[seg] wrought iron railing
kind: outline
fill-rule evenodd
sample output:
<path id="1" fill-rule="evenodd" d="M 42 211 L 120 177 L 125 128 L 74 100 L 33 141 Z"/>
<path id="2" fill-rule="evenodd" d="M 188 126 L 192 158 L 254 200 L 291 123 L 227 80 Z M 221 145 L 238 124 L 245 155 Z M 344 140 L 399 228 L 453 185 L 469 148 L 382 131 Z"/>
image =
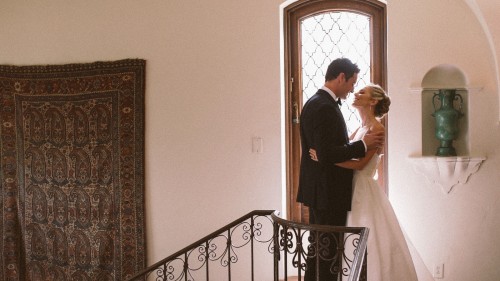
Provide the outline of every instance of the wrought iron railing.
<path id="1" fill-rule="evenodd" d="M 228 280 L 275 281 L 304 280 L 304 271 L 318 269 L 326 264 L 331 274 L 335 274 L 337 280 L 346 280 L 351 281 L 366 280 L 366 244 L 368 236 L 368 228 L 339 227 L 301 224 L 285 220 L 279 217 L 277 211 L 263 210 L 255 210 L 240 218 L 143 270 L 132 277 L 128 281 L 150 280 L 161 281 L 191 281 Z M 316 280 L 326 280 L 317 276 Z"/>
<path id="2" fill-rule="evenodd" d="M 343 280 L 352 281 L 367 280 L 366 263 L 367 242 L 369 229 L 364 227 L 350 227 L 315 225 L 308 225 L 285 220 L 277 216 L 277 212 L 271 215 L 274 222 L 274 244 L 280 246 L 274 248 L 275 252 L 274 266 L 275 270 L 275 281 L 280 280 L 289 280 L 289 276 L 293 276 L 297 280 L 303 280 L 306 270 L 310 270 L 313 272 L 320 272 L 324 274 L 326 269 L 327 276 L 315 274 L 313 274 L 313 279 L 317 281 L 329 280 Z"/>

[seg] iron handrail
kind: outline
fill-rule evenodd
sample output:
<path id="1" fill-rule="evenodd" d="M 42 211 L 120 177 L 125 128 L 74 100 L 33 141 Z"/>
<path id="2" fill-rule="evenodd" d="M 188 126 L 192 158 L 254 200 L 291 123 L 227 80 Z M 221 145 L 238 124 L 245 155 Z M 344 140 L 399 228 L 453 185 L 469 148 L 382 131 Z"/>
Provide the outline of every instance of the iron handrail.
<path id="1" fill-rule="evenodd" d="M 268 216 L 272 214 L 275 210 L 254 210 L 234 221 L 219 229 L 191 244 L 172 254 L 141 271 L 131 277 L 128 281 L 139 280 L 141 279 L 137 279 L 143 277 L 155 270 L 161 266 L 175 259 L 179 256 L 193 249 L 198 247 L 199 245 L 219 236 L 222 233 L 227 231 L 254 216 Z"/>
<path id="2" fill-rule="evenodd" d="M 290 221 L 279 217 L 279 212 L 275 211 L 271 216 L 273 221 L 277 224 L 282 226 L 286 229 L 288 228 L 299 229 L 303 231 L 313 232 L 326 234 L 329 233 L 344 233 L 358 234 L 356 252 L 353 257 L 352 262 L 350 266 L 352 270 L 348 277 L 348 281 L 352 281 L 367 280 L 367 271 L 366 273 L 367 266 L 366 262 L 367 250 L 367 244 L 369 232 L 369 228 L 365 227 L 357 227 L 335 226 L 312 224 L 307 224 Z M 277 241 L 279 234 L 275 233 L 275 242 L 276 246 L 279 242 Z M 276 258 L 275 261 L 275 275 L 277 272 Z M 277 252 L 279 247 L 274 247 Z M 274 277 L 276 281 L 278 280 L 278 277 Z"/>
<path id="3" fill-rule="evenodd" d="M 330 226 L 298 223 L 279 218 L 279 211 L 269 210 L 254 210 L 221 228 L 146 268 L 131 277 L 127 281 L 145 280 L 154 270 L 157 275 L 155 280 L 188 280 L 189 269 L 188 260 L 190 254 L 196 249 L 202 249 L 208 264 L 209 249 L 213 240 L 222 236 L 227 238 L 228 255 L 223 266 L 228 267 L 229 280 L 231 280 L 231 263 L 236 261 L 231 260 L 229 248 L 234 246 L 231 240 L 234 229 L 243 225 L 249 237 L 247 243 L 252 243 L 251 254 L 252 280 L 254 280 L 254 258 L 253 247 L 254 239 L 259 242 L 269 243 L 269 253 L 274 254 L 274 280 L 279 281 L 279 261 L 282 254 L 284 258 L 284 280 L 288 280 L 288 272 L 286 259 L 288 254 L 302 256 L 304 261 L 296 263 L 292 266 L 298 271 L 300 281 L 301 271 L 305 271 L 305 259 L 311 257 L 311 252 L 299 247 L 300 241 L 305 235 L 331 234 L 335 233 L 341 237 L 349 235 L 357 235 L 353 258 L 345 260 L 345 248 L 346 241 L 342 240 L 342 257 L 348 264 L 348 269 L 341 267 L 338 273 L 348 277 L 348 281 L 366 280 L 366 254 L 369 229 L 364 227 L 354 227 Z M 272 236 L 269 240 L 261 241 L 254 236 L 262 230 L 254 224 L 258 217 L 264 217 L 273 225 Z M 173 272 L 166 272 L 172 261 L 184 259 L 184 268 L 178 271 L 183 273 L 175 279 L 171 276 Z M 290 252 L 290 245 L 296 243 L 294 252 Z M 209 272 L 207 263 L 206 266 L 207 281 Z M 299 235 L 294 236 L 291 232 L 298 231 Z M 317 247 L 319 243 L 312 243 Z M 344 272 L 348 270 L 348 275 Z"/>

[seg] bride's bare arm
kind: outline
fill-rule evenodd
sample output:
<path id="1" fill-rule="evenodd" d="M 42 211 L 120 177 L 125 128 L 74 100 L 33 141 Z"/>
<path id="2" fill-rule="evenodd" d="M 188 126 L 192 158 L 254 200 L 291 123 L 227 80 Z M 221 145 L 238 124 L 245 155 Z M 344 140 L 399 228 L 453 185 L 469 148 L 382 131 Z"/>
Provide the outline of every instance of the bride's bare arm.
<path id="1" fill-rule="evenodd" d="M 343 162 L 334 164 L 336 165 L 345 168 L 350 169 L 359 170 L 363 169 L 373 156 L 377 150 L 378 149 L 372 149 L 366 153 L 365 157 L 358 159 L 353 159 Z M 309 153 L 312 160 L 317 161 L 318 161 L 317 154 L 316 156 L 316 151 L 313 149 L 309 149 Z"/>
<path id="2" fill-rule="evenodd" d="M 379 149 L 375 148 L 368 151 L 367 152 L 363 158 L 357 159 L 353 159 L 343 162 L 334 164 L 340 167 L 346 168 L 348 169 L 359 170 L 363 169 L 371 159 L 373 156 Z M 318 161 L 317 155 L 315 150 L 311 148 L 310 150 L 309 148 L 309 153 L 312 160 L 317 161 Z M 374 131 L 375 132 L 384 130 L 383 126 L 378 126 L 374 128 L 373 127 Z"/>
<path id="3" fill-rule="evenodd" d="M 356 134 L 359 129 L 358 127 L 349 137 L 349 140 L 352 140 Z"/>
<path id="4" fill-rule="evenodd" d="M 366 154 L 365 157 L 358 159 L 353 159 L 340 163 L 336 163 L 335 165 L 345 168 L 349 169 L 358 170 L 362 170 L 371 159 L 375 153 L 376 153 L 377 149 L 371 149 L 373 150 L 369 150 Z"/>

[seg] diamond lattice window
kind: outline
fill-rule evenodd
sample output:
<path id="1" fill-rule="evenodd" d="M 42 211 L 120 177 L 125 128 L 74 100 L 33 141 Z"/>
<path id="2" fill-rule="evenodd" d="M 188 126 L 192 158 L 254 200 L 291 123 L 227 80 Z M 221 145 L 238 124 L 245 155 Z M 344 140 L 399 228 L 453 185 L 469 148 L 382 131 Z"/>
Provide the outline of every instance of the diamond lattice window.
<path id="1" fill-rule="evenodd" d="M 361 70 L 358 76 L 358 81 L 355 87 L 355 92 L 371 82 L 370 21 L 370 17 L 361 14 L 350 12 L 326 12 L 305 19 L 301 21 L 302 47 L 302 78 L 303 104 L 324 84 L 325 72 L 330 62 L 339 57 L 345 57 L 356 63 Z M 356 110 L 351 106 L 353 98 L 352 92 L 342 106 L 342 111 L 350 133 L 359 126 L 361 122 Z"/>

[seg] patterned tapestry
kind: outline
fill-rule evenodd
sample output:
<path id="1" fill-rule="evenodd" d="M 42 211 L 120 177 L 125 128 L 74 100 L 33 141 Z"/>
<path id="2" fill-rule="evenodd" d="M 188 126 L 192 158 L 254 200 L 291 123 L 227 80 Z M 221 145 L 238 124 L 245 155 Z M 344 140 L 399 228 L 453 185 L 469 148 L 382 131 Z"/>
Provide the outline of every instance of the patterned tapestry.
<path id="1" fill-rule="evenodd" d="M 125 280 L 145 266 L 144 199 L 144 116 L 145 60 L 129 59 L 119 61 L 61 65 L 35 66 L 0 66 L 0 151 L 1 169 L 0 174 L 1 254 L 0 280 Z"/>

